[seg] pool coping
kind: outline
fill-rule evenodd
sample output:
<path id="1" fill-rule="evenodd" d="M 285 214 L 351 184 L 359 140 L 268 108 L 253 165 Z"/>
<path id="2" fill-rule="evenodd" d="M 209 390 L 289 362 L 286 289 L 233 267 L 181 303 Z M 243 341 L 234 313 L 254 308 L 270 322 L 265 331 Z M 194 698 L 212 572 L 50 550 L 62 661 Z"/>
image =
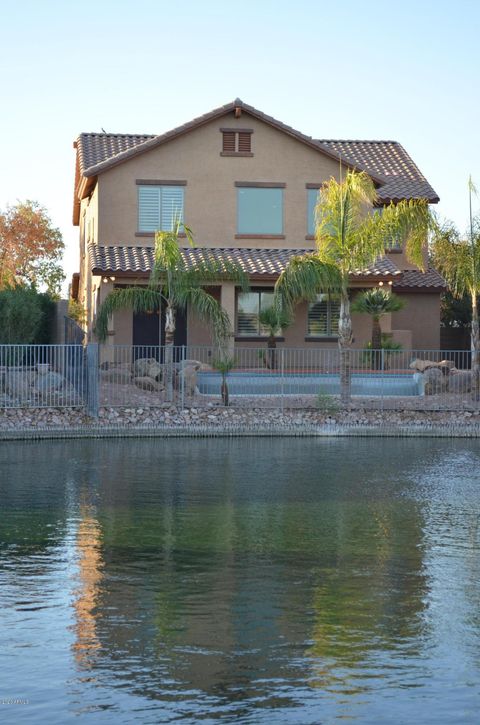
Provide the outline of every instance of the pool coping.
<path id="1" fill-rule="evenodd" d="M 407 438 L 480 438 L 480 424 L 470 425 L 461 424 L 433 425 L 400 425 L 380 426 L 360 424 L 343 425 L 333 424 L 325 424 L 317 426 L 296 425 L 279 427 L 255 426 L 222 427 L 210 426 L 87 426 L 73 428 L 38 428 L 8 429 L 0 431 L 0 441 L 29 440 L 55 440 L 93 438 L 214 438 L 255 437 L 321 437 L 325 438 L 348 437 Z"/>

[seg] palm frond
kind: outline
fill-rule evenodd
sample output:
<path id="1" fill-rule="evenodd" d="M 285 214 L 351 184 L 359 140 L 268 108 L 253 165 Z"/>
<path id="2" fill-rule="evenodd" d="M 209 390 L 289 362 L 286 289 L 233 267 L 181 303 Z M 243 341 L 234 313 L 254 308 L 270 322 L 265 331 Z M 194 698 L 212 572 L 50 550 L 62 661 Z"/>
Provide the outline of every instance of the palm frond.
<path id="1" fill-rule="evenodd" d="M 184 309 L 189 305 L 201 321 L 208 323 L 212 328 L 215 343 L 222 345 L 230 338 L 233 333 L 231 322 L 227 312 L 217 300 L 205 290 L 200 287 L 188 287 L 178 291 L 179 295 L 176 301 L 179 308 Z"/>
<path id="2" fill-rule="evenodd" d="M 279 277 L 275 286 L 275 293 L 281 296 L 286 308 L 290 310 L 301 301 L 311 301 L 315 299 L 316 295 L 322 292 L 337 291 L 342 287 L 342 277 L 339 269 L 335 265 L 322 262 L 316 253 L 310 253 L 293 257 Z"/>
<path id="3" fill-rule="evenodd" d="M 351 304 L 351 311 L 359 313 L 368 314 L 375 318 L 379 318 L 385 314 L 398 311 L 405 306 L 405 302 L 399 297 L 388 290 L 383 288 L 372 288 L 360 293 Z"/>
<path id="4" fill-rule="evenodd" d="M 147 311 L 158 309 L 160 304 L 160 292 L 149 287 L 129 287 L 122 289 L 116 289 L 109 293 L 99 309 L 95 322 L 94 331 L 98 339 L 103 342 L 107 338 L 108 332 L 108 321 L 115 311 L 122 309 L 132 309 L 134 313 Z"/>
<path id="5" fill-rule="evenodd" d="M 293 321 L 292 311 L 284 306 L 281 307 L 275 304 L 262 310 L 259 315 L 259 321 L 262 327 L 266 328 L 271 336 L 276 336 L 280 331 L 289 327 Z"/>
<path id="6" fill-rule="evenodd" d="M 429 232 L 435 227 L 435 219 L 430 212 L 427 199 L 411 199 L 401 201 L 396 204 L 392 203 L 384 209 L 378 220 L 379 232 L 387 239 L 398 239 L 404 247 L 407 259 L 421 269 L 425 270 L 425 261 L 424 254 L 427 245 Z"/>
<path id="7" fill-rule="evenodd" d="M 480 230 L 477 222 L 474 226 L 473 240 L 462 237 L 452 223 L 445 223 L 437 232 L 432 243 L 432 263 L 444 277 L 454 295 L 458 297 L 466 293 L 480 292 Z"/>

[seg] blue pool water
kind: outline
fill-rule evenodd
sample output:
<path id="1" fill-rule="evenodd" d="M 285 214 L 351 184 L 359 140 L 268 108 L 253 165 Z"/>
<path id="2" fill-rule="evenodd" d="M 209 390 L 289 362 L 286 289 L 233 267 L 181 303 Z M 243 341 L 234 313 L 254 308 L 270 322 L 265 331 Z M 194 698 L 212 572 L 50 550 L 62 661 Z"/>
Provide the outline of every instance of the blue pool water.
<path id="1" fill-rule="evenodd" d="M 340 393 L 339 375 L 334 374 L 290 373 L 282 377 L 280 373 L 233 372 L 228 375 L 228 384 L 230 395 L 309 395 L 328 394 L 335 395 Z M 352 374 L 352 394 L 360 396 L 416 396 L 420 394 L 418 382 L 413 375 L 388 374 Z M 218 395 L 221 384 L 221 374 L 214 372 L 199 372 L 198 377 L 198 386 L 201 394 Z"/>

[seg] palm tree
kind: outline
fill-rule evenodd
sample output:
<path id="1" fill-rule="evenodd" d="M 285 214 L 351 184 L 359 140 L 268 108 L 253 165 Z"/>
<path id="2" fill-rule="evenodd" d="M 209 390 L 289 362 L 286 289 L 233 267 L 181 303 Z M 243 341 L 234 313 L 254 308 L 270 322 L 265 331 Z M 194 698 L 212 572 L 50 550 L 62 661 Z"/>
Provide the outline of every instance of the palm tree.
<path id="1" fill-rule="evenodd" d="M 381 317 L 385 314 L 398 311 L 405 306 L 405 302 L 400 298 L 386 289 L 379 287 L 366 290 L 358 295 L 351 306 L 351 311 L 370 315 L 372 319 L 372 334 L 371 338 L 372 360 L 372 366 L 376 369 L 380 368 L 381 359 L 382 337 L 380 322 Z"/>
<path id="2" fill-rule="evenodd" d="M 212 367 L 221 373 L 222 380 L 221 387 L 221 394 L 223 405 L 228 408 L 229 405 L 229 390 L 227 381 L 227 377 L 229 373 L 233 368 L 235 364 L 235 359 L 227 354 L 226 350 L 224 349 L 220 351 L 219 357 L 214 359 L 212 363 Z"/>
<path id="3" fill-rule="evenodd" d="M 435 265 L 445 278 L 454 295 L 458 297 L 468 294 L 471 299 L 472 318 L 471 325 L 471 356 L 472 394 L 475 400 L 480 400 L 480 335 L 478 309 L 478 298 L 480 294 L 480 218 L 473 218 L 471 202 L 472 193 L 477 192 L 470 178 L 469 183 L 470 211 L 470 228 L 466 238 L 462 237 L 453 224 L 447 223 L 438 229 L 433 241 L 432 250 L 432 258 Z"/>
<path id="4" fill-rule="evenodd" d="M 277 304 L 277 300 L 274 299 L 274 304 L 264 309 L 260 312 L 259 319 L 260 325 L 268 331 L 268 339 L 267 343 L 268 353 L 266 360 L 267 368 L 276 369 L 276 336 L 283 330 L 292 324 L 293 319 L 291 311 L 281 304 Z"/>
<path id="5" fill-rule="evenodd" d="M 380 257 L 384 256 L 388 240 L 397 239 L 403 242 L 407 259 L 424 270 L 424 251 L 431 222 L 427 199 L 405 200 L 383 207 L 380 213 L 371 213 L 378 204 L 378 199 L 374 184 L 366 173 L 350 171 L 339 181 L 332 178 L 321 188 L 316 209 L 316 251 L 292 259 L 277 281 L 276 290 L 291 307 L 301 301 L 313 301 L 319 292 L 337 291 L 340 295 L 339 337 L 341 396 L 342 403 L 348 406 L 351 398 L 351 362 L 352 328 L 349 295 L 349 279 L 352 274 L 364 271 Z"/>
<path id="6" fill-rule="evenodd" d="M 128 308 L 136 312 L 145 312 L 165 306 L 165 363 L 167 396 L 169 400 L 173 400 L 173 350 L 176 325 L 176 312 L 191 307 L 200 319 L 211 325 L 215 343 L 220 347 L 226 347 L 232 332 L 230 318 L 222 306 L 201 286 L 222 279 L 227 279 L 238 282 L 243 290 L 248 290 L 248 276 L 239 266 L 227 261 L 218 262 L 209 250 L 203 250 L 202 258 L 197 261 L 193 267 L 187 265 L 179 243 L 179 232 L 184 232 L 191 247 L 194 247 L 192 231 L 177 220 L 173 230 L 168 232 L 158 231 L 155 235 L 154 264 L 147 287 L 134 286 L 121 289 L 116 289 L 109 293 L 99 309 L 95 325 L 95 333 L 100 341 L 104 341 L 108 333 L 108 320 L 115 311 Z"/>

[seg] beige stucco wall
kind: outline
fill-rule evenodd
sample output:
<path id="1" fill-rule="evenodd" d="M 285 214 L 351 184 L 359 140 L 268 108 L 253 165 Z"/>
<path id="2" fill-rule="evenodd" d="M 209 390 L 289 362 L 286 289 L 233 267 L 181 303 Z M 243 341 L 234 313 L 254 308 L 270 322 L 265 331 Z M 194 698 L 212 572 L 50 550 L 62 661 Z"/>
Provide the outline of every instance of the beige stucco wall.
<path id="1" fill-rule="evenodd" d="M 413 350 L 432 349 L 440 349 L 440 295 L 427 293 L 397 293 L 406 303 L 404 309 L 396 313 L 393 317 L 392 329 L 405 330 L 411 330 L 412 337 L 411 344 Z"/>
<path id="2" fill-rule="evenodd" d="M 287 248 L 313 247 L 313 241 L 307 239 L 307 183 L 319 183 L 338 174 L 338 162 L 258 120 L 250 117 L 244 112 L 238 120 L 229 114 L 146 153 L 133 158 L 101 174 L 91 197 L 82 201 L 80 213 L 80 238 L 101 244 L 152 246 L 153 236 L 137 236 L 137 179 L 185 181 L 185 221 L 193 230 L 197 246 Z M 280 182 L 284 184 L 284 239 L 236 239 L 237 201 L 236 181 L 263 182 Z M 382 328 L 407 341 L 411 330 L 412 347 L 439 347 L 439 295 L 409 294 L 406 309 L 382 321 Z M 252 143 L 253 157 L 224 157 L 220 155 L 222 144 L 221 127 L 253 128 Z M 285 342 L 278 345 L 290 347 L 335 347 L 336 341 L 320 342 L 306 340 L 307 308 L 305 304 L 297 308 L 295 322 L 285 333 Z M 80 296 L 88 308 L 89 321 L 93 319 L 93 301 L 98 287 L 103 298 L 107 290 L 100 278 L 93 278 L 88 274 L 89 264 L 85 254 L 81 260 Z M 118 344 L 132 344 L 132 313 L 125 311 L 116 314 L 112 324 L 116 334 L 109 339 Z M 211 337 L 207 327 L 190 312 L 188 318 L 188 343 L 192 345 L 211 344 Z M 371 321 L 366 315 L 353 315 L 354 347 L 362 348 L 371 337 Z M 390 256 L 396 265 L 405 270 L 412 267 L 403 253 L 395 253 Z M 236 340 L 236 347 L 257 346 L 257 342 Z M 90 235 L 85 235 L 83 228 L 84 211 L 86 224 L 90 223 Z M 252 286 L 269 286 L 258 282 Z M 230 308 L 233 297 L 228 296 Z"/>
<path id="3" fill-rule="evenodd" d="M 140 245 L 150 245 L 154 237 L 134 237 L 137 230 L 137 179 L 168 180 L 186 180 L 185 195 L 185 221 L 192 228 L 198 246 L 299 247 L 311 246 L 313 242 L 304 240 L 307 233 L 307 194 L 306 183 L 320 183 L 338 173 L 339 167 L 337 162 L 244 113 L 238 120 L 230 114 L 111 169 L 99 175 L 99 216 L 98 237 L 101 244 L 136 243 Z M 236 239 L 237 197 L 236 181 L 281 182 L 287 184 L 284 193 L 284 240 Z M 253 128 L 252 143 L 253 157 L 221 157 L 222 140 L 221 127 Z"/>

